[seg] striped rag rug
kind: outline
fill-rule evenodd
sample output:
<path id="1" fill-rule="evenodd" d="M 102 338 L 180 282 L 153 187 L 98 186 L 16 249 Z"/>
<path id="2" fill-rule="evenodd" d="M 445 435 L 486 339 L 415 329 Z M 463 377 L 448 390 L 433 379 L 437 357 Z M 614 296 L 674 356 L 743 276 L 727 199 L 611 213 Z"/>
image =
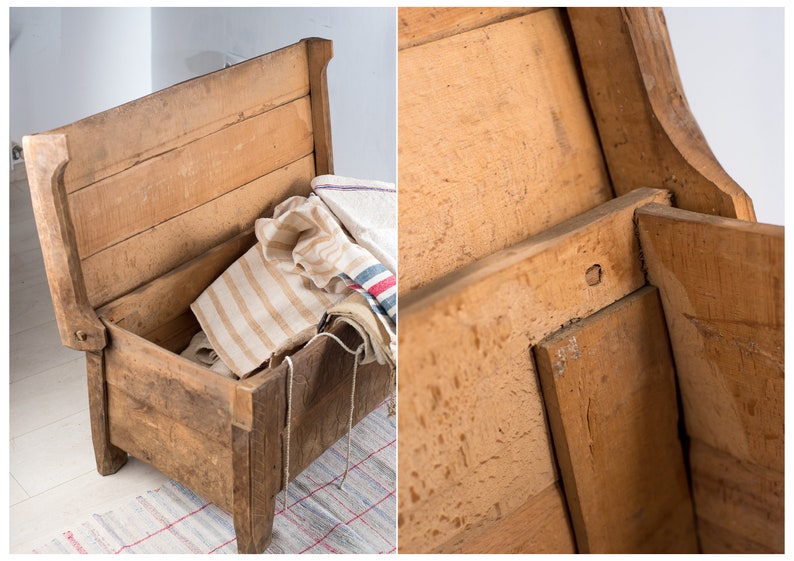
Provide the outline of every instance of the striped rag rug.
<path id="1" fill-rule="evenodd" d="M 347 439 L 343 438 L 330 448 L 289 485 L 288 509 L 284 510 L 283 492 L 278 495 L 272 543 L 265 553 L 297 554 L 302 553 L 396 553 L 396 508 L 395 485 L 396 453 L 395 418 L 387 416 L 387 408 L 384 403 L 354 427 L 352 433 L 351 468 L 342 491 L 337 487 L 345 468 Z M 231 515 L 178 483 L 170 482 L 136 497 L 114 511 L 94 515 L 88 520 L 60 533 L 31 553 L 49 554 L 64 553 L 169 553 L 238 553 Z"/>

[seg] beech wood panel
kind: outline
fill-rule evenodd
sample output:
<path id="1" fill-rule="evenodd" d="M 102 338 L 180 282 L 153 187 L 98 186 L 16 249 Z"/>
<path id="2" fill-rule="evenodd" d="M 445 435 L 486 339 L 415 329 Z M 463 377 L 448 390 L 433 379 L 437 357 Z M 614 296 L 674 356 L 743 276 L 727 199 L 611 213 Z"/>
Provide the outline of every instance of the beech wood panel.
<path id="1" fill-rule="evenodd" d="M 308 72 L 297 70 L 308 64 L 306 44 L 302 42 L 230 67 L 171 87 L 51 132 L 68 134 L 71 159 L 64 178 L 65 188 L 70 193 L 159 155 L 308 94 L 309 90 Z M 107 142 L 97 142 L 97 132 L 101 127 Z"/>
<path id="2" fill-rule="evenodd" d="M 232 408 L 235 392 L 235 382 L 200 366 L 108 323 L 108 327 L 113 343 L 105 350 L 106 378 L 109 387 L 117 386 L 146 405 L 203 434 L 206 438 L 230 445 L 230 428 L 233 414 Z"/>
<path id="3" fill-rule="evenodd" d="M 402 298 L 399 337 L 400 360 L 399 471 L 400 550 L 407 553 L 431 551 L 491 517 L 495 509 L 506 517 L 557 480 L 538 381 L 529 347 L 575 318 L 585 317 L 645 285 L 633 219 L 634 209 L 653 200 L 669 204 L 667 192 L 643 189 L 612 200 L 510 248 L 486 258 Z M 587 272 L 597 263 L 602 271 L 597 283 L 589 285 Z"/>
<path id="4" fill-rule="evenodd" d="M 232 507 L 233 475 L 231 437 L 231 426 L 226 427 L 230 437 L 224 442 L 208 439 L 205 433 L 176 420 L 165 411 L 145 401 L 141 401 L 127 394 L 122 386 L 109 385 L 110 417 L 110 429 L 112 441 L 135 457 L 148 463 L 164 474 L 197 491 L 200 495 L 229 511 Z"/>
<path id="5" fill-rule="evenodd" d="M 677 207 L 704 213 L 755 220 L 752 202 L 746 194 L 727 174 L 716 160 L 688 106 L 680 80 L 661 8 L 588 8 L 568 8 L 587 90 L 615 192 L 619 195 L 642 185 L 668 189 L 674 193 Z"/>
<path id="6" fill-rule="evenodd" d="M 445 552 L 457 554 L 545 554 L 576 553 L 576 547 L 561 486 L 556 482 L 530 499 L 515 511 L 495 520 L 487 520 L 459 535 L 451 542 L 438 547 L 438 552 Z M 499 515 L 495 509 L 494 515 Z"/>
<path id="7" fill-rule="evenodd" d="M 739 460 L 728 454 L 719 451 L 695 439 L 691 442 L 689 454 L 692 468 L 693 491 L 698 513 L 698 532 L 703 551 L 711 553 L 780 553 L 784 551 L 785 540 L 784 519 L 784 472 L 767 468 L 748 462 Z"/>
<path id="8" fill-rule="evenodd" d="M 69 202 L 74 223 L 79 254 L 83 260 L 99 251 L 199 206 L 257 178 L 305 156 L 313 152 L 310 101 L 305 97 L 262 114 L 149 160 L 70 195 Z"/>
<path id="9" fill-rule="evenodd" d="M 400 8 L 398 12 L 398 48 L 402 49 L 423 44 L 453 35 L 537 11 L 543 8 L 513 7 L 447 7 L 423 8 Z"/>
<path id="10" fill-rule="evenodd" d="M 90 351 L 86 353 L 86 369 L 92 442 L 94 447 L 97 470 L 101 475 L 109 475 L 115 473 L 127 462 L 128 456 L 127 452 L 111 443 L 108 416 L 108 390 L 105 380 L 105 361 L 103 352 Z"/>
<path id="11" fill-rule="evenodd" d="M 679 415 L 676 397 L 675 373 L 665 324 L 657 289 L 645 287 L 610 306 L 546 338 L 535 349 L 538 369 L 579 553 L 698 553 L 698 546 L 683 450 L 678 428 Z"/>
<path id="12" fill-rule="evenodd" d="M 243 233 L 220 245 L 211 249 L 201 256 L 183 265 L 104 306 L 98 310 L 99 316 L 134 334 L 148 338 L 152 332 L 188 310 L 190 305 L 207 287 L 256 242 L 255 234 L 252 230 Z"/>
<path id="13" fill-rule="evenodd" d="M 545 10 L 483 27 L 399 52 L 399 148 L 400 216 L 399 261 L 401 295 L 600 204 L 613 196 L 565 24 L 558 10 Z"/>
<path id="14" fill-rule="evenodd" d="M 716 463 L 700 465 L 697 453 L 691 457 L 694 489 L 705 488 L 718 482 L 719 490 L 695 494 L 696 515 L 711 525 L 711 541 L 703 543 L 704 552 L 709 552 L 708 543 L 736 543 L 730 532 L 741 534 L 746 530 L 722 525 L 715 513 L 759 509 L 736 516 L 761 517 L 775 536 L 783 536 L 782 502 L 750 503 L 734 495 L 733 488 L 770 489 L 783 482 L 784 456 L 784 227 L 711 216 L 651 204 L 637 211 L 639 233 L 650 282 L 660 289 L 678 374 L 687 433 L 693 439 L 736 460 L 743 468 L 714 471 Z M 743 552 L 752 553 L 783 545 L 781 538 Z"/>
<path id="15" fill-rule="evenodd" d="M 160 277 L 181 263 L 186 262 L 251 227 L 257 218 L 270 217 L 276 204 L 293 195 L 309 195 L 310 183 L 314 175 L 313 156 L 308 156 L 292 164 L 279 169 L 195 208 L 84 259 L 82 264 L 85 281 L 89 287 L 92 304 L 101 305 L 149 281 Z"/>
<path id="16" fill-rule="evenodd" d="M 75 350 L 100 351 L 107 343 L 105 329 L 89 303 L 76 246 L 75 234 L 67 200 L 61 184 L 63 173 L 68 160 L 67 138 L 63 135 L 24 136 L 23 143 L 34 214 L 52 301 L 62 344 Z"/>

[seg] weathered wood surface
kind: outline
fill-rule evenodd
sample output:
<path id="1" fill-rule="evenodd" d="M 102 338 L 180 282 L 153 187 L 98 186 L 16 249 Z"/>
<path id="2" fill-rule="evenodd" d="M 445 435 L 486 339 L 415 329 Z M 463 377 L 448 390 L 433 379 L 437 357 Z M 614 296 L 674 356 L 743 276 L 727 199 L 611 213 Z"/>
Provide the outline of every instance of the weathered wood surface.
<path id="1" fill-rule="evenodd" d="M 308 61 L 306 43 L 302 42 L 285 48 L 179 84 L 51 132 L 68 134 L 71 160 L 64 177 L 65 188 L 68 194 L 155 157 L 309 94 Z M 103 130 L 107 142 L 97 142 L 97 130 Z"/>
<path id="2" fill-rule="evenodd" d="M 331 41 L 315 38 L 307 40 L 308 68 L 312 109 L 312 125 L 316 166 L 315 175 L 334 174 L 330 118 L 330 110 L 327 81 L 327 67 L 333 55 L 333 45 Z"/>
<path id="3" fill-rule="evenodd" d="M 72 218 L 61 181 L 68 159 L 67 138 L 62 135 L 50 135 L 45 137 L 24 137 L 23 142 L 28 178 L 31 189 L 31 196 L 41 249 L 62 345 L 78 350 L 95 351 L 102 349 L 107 341 L 104 327 L 90 304 L 81 270 Z"/>
<path id="4" fill-rule="evenodd" d="M 86 353 L 87 380 L 92 441 L 98 474 L 109 475 L 115 473 L 127 462 L 128 456 L 126 451 L 111 443 L 108 413 L 108 390 L 105 380 L 105 368 L 104 353 L 91 351 Z"/>
<path id="5" fill-rule="evenodd" d="M 233 426 L 233 444 L 235 452 L 235 494 L 234 516 L 240 552 L 261 552 L 270 541 L 276 495 L 283 487 L 283 480 L 288 382 L 287 363 L 268 369 L 237 384 Z M 294 364 L 290 424 L 289 479 L 293 479 L 330 446 L 347 432 L 352 378 L 353 357 L 328 337 L 321 337 L 292 356 Z M 373 363 L 359 366 L 354 403 L 354 425 L 389 396 L 391 379 L 389 369 Z M 331 331 L 349 346 L 354 346 L 360 338 L 350 326 L 342 326 Z"/>
<path id="6" fill-rule="evenodd" d="M 110 303 L 100 308 L 98 312 L 101 317 L 132 333 L 148 338 L 151 333 L 188 310 L 191 303 L 219 276 L 242 255 L 252 247 L 256 240 L 253 230 L 249 230 L 213 248 L 199 257 L 163 275 Z"/>
<path id="7" fill-rule="evenodd" d="M 112 344 L 105 349 L 105 370 L 108 400 L 108 421 L 111 442 L 225 508 L 231 508 L 232 471 L 231 420 L 236 383 L 108 323 Z"/>
<path id="8" fill-rule="evenodd" d="M 650 204 L 637 212 L 639 234 L 650 283 L 660 289 L 678 375 L 687 431 L 695 451 L 701 444 L 735 460 L 735 468 L 716 468 L 706 454 L 693 453 L 690 459 L 698 524 L 709 528 L 709 536 L 700 536 L 703 552 L 722 551 L 723 544 L 745 542 L 745 554 L 772 549 L 782 552 L 783 534 L 781 493 L 784 467 L 784 227 L 709 216 Z M 764 526 L 774 538 L 754 539 L 743 532 L 750 528 L 749 518 Z M 771 489 L 773 494 L 752 502 L 734 492 L 742 487 L 752 496 L 757 488 L 760 498 Z"/>
<path id="9" fill-rule="evenodd" d="M 398 48 L 402 49 L 420 45 L 474 29 L 530 13 L 544 8 L 514 7 L 482 7 L 470 8 L 456 7 L 418 8 L 403 7 L 399 9 L 398 36 Z"/>
<path id="10" fill-rule="evenodd" d="M 81 259 L 86 257 L 221 196 L 234 189 L 311 153 L 313 149 L 310 99 L 304 97 L 146 161 L 70 195 L 69 199 Z"/>
<path id="11" fill-rule="evenodd" d="M 313 156 L 309 156 L 255 180 L 182 214 L 175 215 L 166 221 L 122 241 L 83 260 L 82 265 L 86 285 L 90 288 L 90 297 L 93 306 L 103 305 L 143 284 L 164 275 L 178 264 L 184 263 L 251 227 L 257 218 L 271 216 L 275 205 L 293 195 L 307 195 L 310 191 L 310 182 L 314 172 Z"/>
<path id="12" fill-rule="evenodd" d="M 645 285 L 633 220 L 634 209 L 651 201 L 668 202 L 668 193 L 644 188 L 607 203 L 401 298 L 400 353 L 399 478 L 400 552 L 430 552 L 488 519 L 495 520 L 514 512 L 557 480 L 539 386 L 529 348 L 571 320 L 589 315 Z M 590 286 L 587 273 L 597 263 L 601 268 L 600 282 Z"/>
<path id="13" fill-rule="evenodd" d="M 108 328 L 112 341 L 105 351 L 107 386 L 118 388 L 154 410 L 159 410 L 176 421 L 199 432 L 207 439 L 229 444 L 230 430 L 236 382 L 157 346 L 108 322 Z M 178 450 L 164 453 L 178 455 Z"/>
<path id="14" fill-rule="evenodd" d="M 679 415 L 676 397 L 675 372 L 658 292 L 655 288 L 645 287 L 602 310 L 555 333 L 536 346 L 535 353 L 543 394 L 579 553 L 698 553 L 698 546 L 683 450 L 678 428 Z"/>
<path id="15" fill-rule="evenodd" d="M 694 499 L 698 514 L 698 532 L 703 551 L 716 554 L 725 553 L 780 553 L 784 551 L 785 540 L 784 523 L 784 472 L 763 467 L 753 463 L 739 460 L 728 454 L 719 451 L 697 440 L 692 440 L 689 452 L 692 474 Z"/>
<path id="16" fill-rule="evenodd" d="M 515 511 L 493 521 L 487 520 L 459 535 L 452 541 L 437 548 L 437 552 L 459 554 L 524 554 L 528 553 L 541 554 L 576 553 L 576 547 L 560 483 L 554 483 L 530 499 Z"/>
<path id="17" fill-rule="evenodd" d="M 599 144 L 564 21 L 558 10 L 544 10 L 399 51 L 399 90 L 398 103 L 400 210 L 399 263 L 401 295 L 587 210 L 613 197 Z"/>
<path id="18" fill-rule="evenodd" d="M 568 12 L 574 33 L 577 51 L 613 187 L 617 195 L 641 186 L 650 186 L 668 189 L 674 193 L 678 207 L 699 212 L 751 220 L 755 219 L 752 203 L 748 196 L 724 171 L 713 155 L 688 106 L 680 80 L 661 8 L 569 8 Z"/>
<path id="19" fill-rule="evenodd" d="M 284 451 L 281 435 L 286 416 L 286 406 L 283 377 L 272 376 L 258 386 L 256 395 L 248 388 L 238 387 L 235 399 L 235 421 L 232 427 L 232 446 L 234 457 L 234 470 L 233 517 L 239 553 L 262 553 L 272 541 L 272 528 L 276 507 L 276 496 L 282 487 L 282 458 Z"/>

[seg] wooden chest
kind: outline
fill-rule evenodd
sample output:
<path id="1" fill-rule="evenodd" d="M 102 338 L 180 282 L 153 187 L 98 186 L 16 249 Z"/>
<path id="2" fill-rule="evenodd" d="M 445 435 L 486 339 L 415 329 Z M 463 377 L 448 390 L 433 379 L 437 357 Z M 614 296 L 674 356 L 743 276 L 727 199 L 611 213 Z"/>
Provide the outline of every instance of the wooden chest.
<path id="1" fill-rule="evenodd" d="M 403 8 L 399 10 L 400 354 L 399 476 L 400 552 L 536 553 L 585 552 L 783 552 L 783 293 L 783 228 L 756 223 L 751 201 L 718 165 L 690 113 L 680 85 L 661 9 L 637 8 L 497 8 L 459 9 Z"/>
<path id="2" fill-rule="evenodd" d="M 118 471 L 131 453 L 233 513 L 239 552 L 262 552 L 270 542 L 276 495 L 283 485 L 283 433 L 286 425 L 287 365 L 270 368 L 242 381 L 227 379 L 177 354 L 200 328 L 188 307 L 208 285 L 254 244 L 253 221 L 271 213 L 275 205 L 292 195 L 309 195 L 311 178 L 333 172 L 326 71 L 333 50 L 330 41 L 312 39 L 167 89 L 51 132 L 25 137 L 24 147 L 36 219 L 62 343 L 86 352 L 92 431 L 98 471 L 104 475 Z M 332 341 L 324 337 L 292 355 L 295 375 L 291 412 L 290 476 L 294 476 L 346 432 L 353 358 Z M 389 392 L 389 369 L 374 363 L 360 367 L 354 406 L 356 421 L 382 402 Z M 334 332 L 351 346 L 358 336 L 349 326 Z"/>

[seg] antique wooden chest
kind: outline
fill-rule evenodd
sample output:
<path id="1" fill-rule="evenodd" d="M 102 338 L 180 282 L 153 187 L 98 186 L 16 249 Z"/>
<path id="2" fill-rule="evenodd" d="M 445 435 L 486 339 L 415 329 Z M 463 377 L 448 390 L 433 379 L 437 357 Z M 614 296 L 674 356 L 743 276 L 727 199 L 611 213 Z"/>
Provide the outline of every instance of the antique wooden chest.
<path id="1" fill-rule="evenodd" d="M 308 39 L 286 48 L 180 84 L 59 129 L 25 138 L 24 149 L 40 240 L 63 345 L 86 352 L 92 431 L 98 471 L 105 475 L 118 471 L 131 453 L 233 513 L 239 552 L 262 552 L 270 541 L 276 495 L 282 487 L 283 439 L 287 408 L 286 364 L 266 369 L 242 381 L 225 378 L 177 354 L 200 328 L 189 307 L 199 294 L 254 243 L 253 221 L 272 212 L 274 206 L 291 195 L 309 195 L 311 178 L 333 172 L 326 71 L 333 50 L 330 40 Z M 294 374 L 291 414 L 290 474 L 294 476 L 347 431 L 353 357 L 325 337 L 293 354 Z M 374 363 L 360 367 L 354 409 L 357 421 L 389 394 L 389 369 Z M 334 332 L 351 346 L 358 336 L 349 326 Z"/>

